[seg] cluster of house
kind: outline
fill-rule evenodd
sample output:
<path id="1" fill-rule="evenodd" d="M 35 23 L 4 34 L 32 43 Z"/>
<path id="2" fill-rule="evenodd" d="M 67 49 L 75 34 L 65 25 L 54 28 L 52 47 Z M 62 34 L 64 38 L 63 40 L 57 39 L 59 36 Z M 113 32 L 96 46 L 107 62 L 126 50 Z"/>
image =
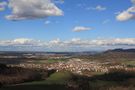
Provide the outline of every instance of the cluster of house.
<path id="1" fill-rule="evenodd" d="M 40 64 L 31 64 L 25 63 L 17 65 L 15 66 L 26 68 L 37 68 L 49 70 L 55 69 L 57 72 L 65 70 L 70 71 L 74 73 L 78 73 L 81 74 L 82 72 L 82 71 L 86 70 L 92 72 L 102 72 L 106 73 L 109 72 L 110 69 L 127 69 L 126 66 L 122 65 L 111 65 L 107 66 L 102 63 L 97 62 L 93 61 L 95 62 L 90 61 L 92 62 L 88 61 L 85 61 L 75 58 L 72 59 L 66 62 L 62 62 L 52 63 L 48 64 L 50 63 Z"/>

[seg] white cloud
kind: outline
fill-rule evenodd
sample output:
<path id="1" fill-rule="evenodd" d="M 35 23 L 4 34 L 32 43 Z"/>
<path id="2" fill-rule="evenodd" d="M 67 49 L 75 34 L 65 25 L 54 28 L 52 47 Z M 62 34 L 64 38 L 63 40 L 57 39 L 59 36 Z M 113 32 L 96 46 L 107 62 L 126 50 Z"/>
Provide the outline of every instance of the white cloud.
<path id="1" fill-rule="evenodd" d="M 27 45 L 30 46 L 41 46 L 45 44 L 43 43 L 39 40 L 30 39 L 26 38 L 19 38 L 17 39 L 11 40 L 11 41 L 13 45 L 17 45 L 24 46 L 22 45 L 27 46 Z"/>
<path id="2" fill-rule="evenodd" d="M 86 39 L 74 38 L 70 40 L 61 41 L 59 38 L 49 41 L 44 41 L 32 39 L 24 38 L 17 38 L 19 39 L 9 40 L 1 40 L 0 43 L 0 50 L 21 50 L 25 51 L 34 50 L 40 51 L 38 50 L 56 51 L 83 51 L 88 50 L 88 51 L 94 48 L 96 49 L 98 48 L 102 48 L 100 49 L 105 48 L 109 49 L 116 48 L 135 48 L 135 38 L 123 38 L 107 39 L 92 39 L 94 40 Z"/>
<path id="3" fill-rule="evenodd" d="M 120 21 L 134 20 L 135 20 L 135 0 L 131 0 L 133 4 L 133 6 L 132 6 L 126 10 L 118 14 L 116 17 L 117 20 Z"/>
<path id="4" fill-rule="evenodd" d="M 25 38 L 16 38 L 18 39 L 10 40 L 1 40 L 0 42 L 0 46 L 40 46 L 45 45 L 45 43 L 40 41 L 41 40 L 37 40 Z"/>
<path id="5" fill-rule="evenodd" d="M 85 31 L 92 30 L 92 28 L 88 27 L 81 26 L 77 26 L 73 28 L 73 32 L 78 32 Z"/>
<path id="6" fill-rule="evenodd" d="M 53 2 L 50 1 L 52 0 L 9 0 L 9 6 L 12 10 L 12 11 L 11 15 L 8 15 L 5 17 L 9 20 L 19 20 L 32 19 L 36 19 L 45 18 L 49 16 L 59 16 L 63 15 L 63 14 L 62 10 L 57 7 Z"/>
<path id="7" fill-rule="evenodd" d="M 52 44 L 57 45 L 55 44 L 60 44 L 61 42 L 59 38 L 58 38 L 54 40 L 52 40 L 48 43 Z"/>
<path id="8" fill-rule="evenodd" d="M 97 7 L 90 7 L 85 9 L 90 10 L 94 10 L 101 11 L 105 11 L 107 8 L 100 5 L 95 6 Z"/>
<path id="9" fill-rule="evenodd" d="M 51 23 L 51 21 L 45 21 L 46 26 L 47 25 Z"/>
<path id="10" fill-rule="evenodd" d="M 0 11 L 4 11 L 5 10 L 5 6 L 8 4 L 5 2 L 0 2 Z"/>
<path id="11" fill-rule="evenodd" d="M 131 20 L 135 19 L 135 7 L 133 7 L 135 6 L 131 7 L 127 10 L 122 12 L 119 14 L 118 14 L 116 18 L 118 19 L 116 20 L 123 21 Z"/>
<path id="12" fill-rule="evenodd" d="M 32 41 L 32 39 L 22 38 L 17 39 L 13 40 L 14 43 L 23 44 L 25 44 Z"/>

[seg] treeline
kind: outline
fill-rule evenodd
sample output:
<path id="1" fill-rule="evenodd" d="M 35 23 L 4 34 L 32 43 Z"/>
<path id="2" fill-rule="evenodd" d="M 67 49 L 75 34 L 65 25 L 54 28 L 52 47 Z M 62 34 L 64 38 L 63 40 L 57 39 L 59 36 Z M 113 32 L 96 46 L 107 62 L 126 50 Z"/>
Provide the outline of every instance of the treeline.
<path id="1" fill-rule="evenodd" d="M 133 71 L 126 71 L 121 69 L 117 70 L 116 69 L 112 69 L 112 70 L 109 71 L 111 72 L 101 75 L 97 75 L 90 77 L 85 76 L 75 75 L 73 77 L 67 84 L 67 85 L 69 88 L 69 90 L 135 90 L 135 72 Z"/>
<path id="2" fill-rule="evenodd" d="M 35 81 L 46 79 L 50 74 L 55 72 L 55 70 L 47 71 L 48 70 L 34 69 L 27 69 L 19 67 L 9 67 L 4 64 L 0 64 L 0 84 L 1 88 L 3 86 L 9 85 L 22 83 L 26 82 Z"/>

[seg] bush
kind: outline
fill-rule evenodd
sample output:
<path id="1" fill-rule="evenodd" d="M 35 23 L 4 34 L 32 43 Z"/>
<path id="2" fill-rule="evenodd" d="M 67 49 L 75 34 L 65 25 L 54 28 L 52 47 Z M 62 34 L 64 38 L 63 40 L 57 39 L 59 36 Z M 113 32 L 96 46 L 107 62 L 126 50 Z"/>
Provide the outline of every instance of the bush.
<path id="1" fill-rule="evenodd" d="M 1 86 L 4 85 L 8 85 L 22 83 L 31 81 L 35 81 L 42 80 L 46 78 L 52 73 L 54 73 L 53 69 L 52 71 L 40 70 L 42 69 L 38 70 L 40 69 L 27 69 L 19 67 L 8 67 L 5 65 L 0 65 L 0 82 Z"/>

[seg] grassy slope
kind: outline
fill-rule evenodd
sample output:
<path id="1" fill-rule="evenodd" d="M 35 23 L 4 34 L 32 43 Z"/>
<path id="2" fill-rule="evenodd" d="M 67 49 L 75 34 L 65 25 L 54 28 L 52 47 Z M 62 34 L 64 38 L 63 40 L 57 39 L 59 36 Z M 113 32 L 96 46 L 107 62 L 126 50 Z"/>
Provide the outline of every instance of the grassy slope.
<path id="1" fill-rule="evenodd" d="M 43 81 L 37 81 L 28 83 L 20 84 L 22 85 L 13 86 L 2 88 L 0 88 L 0 90 L 66 90 L 66 88 L 64 84 L 66 84 L 67 81 L 70 80 L 71 76 L 72 78 L 72 74 L 68 72 L 59 72 L 52 74 L 50 77 Z"/>
<path id="2" fill-rule="evenodd" d="M 34 85 L 32 84 L 36 85 L 47 84 L 65 84 L 69 79 L 70 81 L 70 79 L 72 76 L 72 74 L 68 72 L 57 72 L 53 74 L 45 80 L 43 81 L 36 81 L 28 83 L 24 83 L 23 85 Z"/>

